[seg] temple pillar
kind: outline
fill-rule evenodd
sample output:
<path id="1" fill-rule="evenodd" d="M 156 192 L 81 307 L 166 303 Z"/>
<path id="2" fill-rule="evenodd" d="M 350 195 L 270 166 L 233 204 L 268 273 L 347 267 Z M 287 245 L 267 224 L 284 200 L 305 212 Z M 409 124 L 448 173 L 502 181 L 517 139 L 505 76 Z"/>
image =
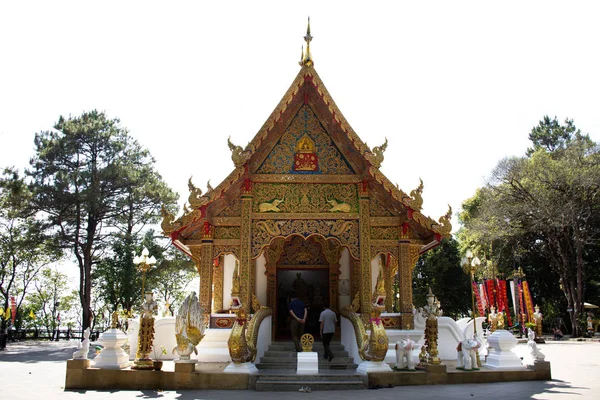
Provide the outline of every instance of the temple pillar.
<path id="1" fill-rule="evenodd" d="M 248 178 L 244 183 L 242 190 L 241 201 L 240 258 L 240 295 L 243 308 L 248 315 L 251 310 L 251 304 L 252 284 L 254 281 L 254 272 L 251 266 L 252 261 L 251 256 L 252 226 L 252 206 L 253 202 L 252 183 Z"/>
<path id="2" fill-rule="evenodd" d="M 206 221 L 203 227 L 201 244 L 198 246 L 194 246 L 190 247 L 193 258 L 196 264 L 200 279 L 199 296 L 199 301 L 206 318 L 210 315 L 212 306 L 212 288 L 213 266 L 213 260 L 212 256 L 213 248 L 213 226 Z"/>
<path id="3" fill-rule="evenodd" d="M 224 260 L 224 256 L 220 255 L 214 265 L 213 272 L 213 308 L 212 312 L 216 313 L 223 309 L 223 288 Z"/>
<path id="4" fill-rule="evenodd" d="M 359 230 L 360 252 L 360 311 L 364 318 L 369 315 L 371 308 L 372 287 L 371 272 L 370 220 L 370 203 L 368 183 L 364 181 L 358 184 L 359 188 Z"/>
<path id="5" fill-rule="evenodd" d="M 399 252 L 398 257 L 399 292 L 400 296 L 399 301 L 399 310 L 402 314 L 401 329 L 414 329 L 413 318 L 412 280 L 413 271 L 420 254 L 419 250 L 421 246 L 412 244 L 408 241 L 400 241 L 398 251 Z"/>
<path id="6" fill-rule="evenodd" d="M 389 313 L 393 312 L 394 296 L 393 284 L 394 282 L 394 271 L 395 269 L 393 264 L 396 263 L 397 265 L 397 260 L 393 257 L 389 256 L 389 254 L 383 254 L 380 256 L 384 257 L 383 266 L 384 264 L 384 285 L 386 298 L 385 301 L 385 311 Z"/>

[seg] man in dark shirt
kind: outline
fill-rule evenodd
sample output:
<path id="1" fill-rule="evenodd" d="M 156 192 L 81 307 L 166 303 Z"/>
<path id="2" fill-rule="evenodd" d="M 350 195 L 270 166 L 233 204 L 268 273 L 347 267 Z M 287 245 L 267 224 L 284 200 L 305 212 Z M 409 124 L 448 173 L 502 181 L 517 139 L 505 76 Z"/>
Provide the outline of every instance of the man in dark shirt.
<path id="1" fill-rule="evenodd" d="M 295 293 L 291 293 L 292 300 L 288 307 L 292 319 L 290 324 L 290 328 L 295 348 L 297 352 L 302 352 L 299 339 L 304 332 L 304 328 L 306 320 L 307 314 L 307 309 L 305 305 L 302 301 L 298 299 Z"/>

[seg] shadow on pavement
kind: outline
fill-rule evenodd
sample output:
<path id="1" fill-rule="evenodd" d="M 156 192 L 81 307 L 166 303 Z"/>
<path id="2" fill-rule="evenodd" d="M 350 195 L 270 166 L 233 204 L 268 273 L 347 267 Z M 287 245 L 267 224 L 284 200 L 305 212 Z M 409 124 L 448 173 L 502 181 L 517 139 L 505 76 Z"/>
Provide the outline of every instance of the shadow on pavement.
<path id="1" fill-rule="evenodd" d="M 0 362 L 10 362 L 33 363 L 45 361 L 65 361 L 72 358 L 73 354 L 77 349 L 77 342 L 18 342 L 11 343 L 2 351 L 0 351 Z"/>

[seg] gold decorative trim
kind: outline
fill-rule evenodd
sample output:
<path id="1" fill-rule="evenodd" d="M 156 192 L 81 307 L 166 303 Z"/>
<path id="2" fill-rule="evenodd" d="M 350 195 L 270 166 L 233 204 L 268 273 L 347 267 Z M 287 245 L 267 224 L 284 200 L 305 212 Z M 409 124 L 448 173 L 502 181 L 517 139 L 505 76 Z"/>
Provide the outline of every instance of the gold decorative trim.
<path id="1" fill-rule="evenodd" d="M 370 241 L 371 246 L 392 246 L 397 247 L 398 243 L 398 240 L 371 240 L 371 243 Z"/>
<path id="2" fill-rule="evenodd" d="M 253 174 L 250 179 L 254 182 L 259 183 L 313 183 L 348 184 L 353 183 L 355 184 L 360 182 L 361 178 L 355 175 L 317 175 L 315 174 L 307 175 L 289 174 L 291 175 L 281 174 Z"/>
<path id="3" fill-rule="evenodd" d="M 223 255 L 230 254 L 234 255 L 239 261 L 240 257 L 240 249 L 239 242 L 235 245 L 231 245 L 213 244 L 213 259 L 215 259 Z"/>
<path id="4" fill-rule="evenodd" d="M 223 264 L 224 260 L 222 254 L 219 258 L 219 262 L 213 266 L 213 308 L 214 308 L 213 312 L 218 312 L 223 310 Z M 214 254 L 214 247 L 213 249 L 213 256 Z"/>
<path id="5" fill-rule="evenodd" d="M 241 224 L 241 217 L 216 217 L 212 219 L 212 224 L 215 226 L 240 226 Z"/>
<path id="6" fill-rule="evenodd" d="M 380 227 L 391 226 L 398 227 L 402 223 L 402 219 L 399 217 L 371 217 L 370 219 L 370 223 L 371 227 Z"/>
<path id="7" fill-rule="evenodd" d="M 263 213 L 252 213 L 252 220 L 270 220 L 272 219 L 283 220 L 287 219 L 292 220 L 321 220 L 325 219 L 330 220 L 355 220 L 359 219 L 359 213 L 275 213 L 271 214 Z"/>
<path id="8" fill-rule="evenodd" d="M 240 239 L 217 239 L 213 241 L 214 246 L 215 245 L 228 245 L 239 246 L 240 244 Z"/>

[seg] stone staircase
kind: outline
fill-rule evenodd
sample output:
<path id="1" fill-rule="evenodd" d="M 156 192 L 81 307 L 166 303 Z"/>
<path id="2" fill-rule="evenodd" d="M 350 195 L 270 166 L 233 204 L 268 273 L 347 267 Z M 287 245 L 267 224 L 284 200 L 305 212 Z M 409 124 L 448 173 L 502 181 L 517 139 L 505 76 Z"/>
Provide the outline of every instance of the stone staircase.
<path id="1" fill-rule="evenodd" d="M 297 366 L 297 353 L 295 352 L 293 343 L 291 342 L 274 342 L 270 344 L 269 348 L 256 366 L 260 370 L 267 370 L 271 369 L 284 370 L 291 370 L 295 371 Z M 333 342 L 329 345 L 335 358 L 330 362 L 324 358 L 324 348 L 322 342 L 315 342 L 312 350 L 318 353 L 319 371 L 332 370 L 346 370 L 355 371 L 357 366 L 352 358 L 350 358 L 347 352 L 342 344 Z"/>
<path id="2" fill-rule="evenodd" d="M 250 376 L 250 387 L 254 387 L 256 391 L 297 391 L 303 387 L 310 387 L 312 391 L 319 390 L 339 390 L 362 389 L 366 388 L 366 376 L 356 373 L 356 365 L 340 343 L 331 343 L 331 349 L 335 358 L 330 362 L 324 358 L 324 349 L 322 343 L 314 343 L 313 351 L 318 352 L 319 366 L 319 375 L 296 375 L 297 355 L 292 342 L 273 342 L 257 365 L 260 373 Z"/>

